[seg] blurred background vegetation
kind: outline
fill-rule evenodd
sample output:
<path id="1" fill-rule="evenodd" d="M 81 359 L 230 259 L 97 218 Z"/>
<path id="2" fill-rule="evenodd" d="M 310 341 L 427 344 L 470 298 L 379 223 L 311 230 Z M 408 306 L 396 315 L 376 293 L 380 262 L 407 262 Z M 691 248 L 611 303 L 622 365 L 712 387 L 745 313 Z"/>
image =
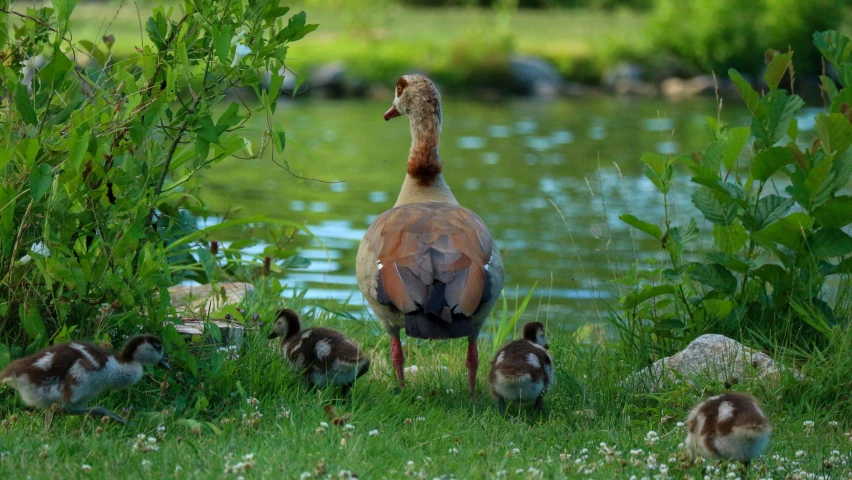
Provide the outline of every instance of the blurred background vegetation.
<path id="1" fill-rule="evenodd" d="M 614 88 L 612 84 L 628 72 L 630 77 L 655 84 L 671 77 L 688 78 L 699 74 L 722 73 L 731 67 L 756 78 L 763 72 L 762 54 L 767 48 L 796 51 L 798 73 L 812 76 L 823 68 L 809 36 L 815 31 L 834 29 L 850 34 L 852 5 L 846 0 L 727 0 L 712 2 L 692 0 L 302 0 L 291 7 L 308 10 L 321 26 L 312 41 L 287 60 L 296 74 L 319 80 L 323 88 L 329 76 L 335 77 L 332 94 L 369 94 L 371 87 L 391 85 L 402 71 L 425 71 L 447 90 L 485 94 L 528 93 L 524 81 L 542 65 L 529 66 L 529 57 L 543 60 L 560 79 L 571 83 Z M 80 2 L 74 17 L 81 20 L 80 36 L 88 37 L 110 24 L 116 34 L 138 31 L 138 16 L 133 4 L 114 2 L 120 9 L 117 14 L 100 2 Z M 116 55 L 134 55 L 134 42 L 117 42 Z M 146 1 L 138 7 L 143 19 L 154 2 Z M 632 92 L 656 93 L 655 89 L 628 89 Z"/>

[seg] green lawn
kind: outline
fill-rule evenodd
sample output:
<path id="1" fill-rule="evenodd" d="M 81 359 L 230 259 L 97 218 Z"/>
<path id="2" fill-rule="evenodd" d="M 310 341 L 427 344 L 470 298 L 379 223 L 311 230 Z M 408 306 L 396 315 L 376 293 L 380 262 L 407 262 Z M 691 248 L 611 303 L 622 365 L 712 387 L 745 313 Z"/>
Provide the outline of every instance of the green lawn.
<path id="1" fill-rule="evenodd" d="M 134 407 L 127 426 L 74 417 L 57 417 L 46 434 L 42 414 L 29 415 L 7 388 L 1 394 L 6 419 L 0 439 L 0 472 L 8 478 L 21 478 L 24 473 L 35 478 L 239 478 L 347 478 L 346 470 L 364 479 L 433 478 L 640 478 L 811 478 L 798 471 L 834 478 L 850 478 L 852 471 L 852 424 L 848 416 L 819 406 L 813 393 L 825 386 L 814 384 L 804 387 L 743 382 L 734 388 L 760 397 L 775 429 L 767 454 L 752 464 L 750 471 L 722 462 L 689 464 L 680 445 L 686 435 L 682 423 L 693 403 L 703 396 L 703 388 L 673 386 L 656 395 L 639 395 L 616 384 L 629 371 L 611 348 L 579 347 L 568 334 L 553 334 L 550 341 L 557 365 L 557 383 L 546 397 L 547 413 L 501 416 L 486 391 L 487 364 L 490 359 L 491 339 L 480 339 L 481 364 L 478 400 L 470 402 L 465 389 L 464 341 L 406 343 L 407 365 L 420 368 L 403 391 L 396 389 L 388 363 L 388 341 L 375 324 L 341 320 L 324 313 L 320 319 L 307 319 L 307 325 L 320 323 L 347 331 L 372 353 L 372 371 L 356 383 L 351 403 L 335 401 L 335 390 L 308 391 L 285 366 L 259 331 L 251 331 L 238 359 L 226 360 L 219 371 L 203 373 L 198 379 L 169 377 L 165 387 L 149 376 L 128 393 L 116 393 L 100 399 L 109 408 Z M 331 417 L 324 406 L 335 408 Z M 722 385 L 706 385 L 720 391 Z"/>
<path id="2" fill-rule="evenodd" d="M 366 8 L 344 7 L 330 9 L 319 1 L 305 6 L 294 5 L 291 11 L 306 10 L 309 23 L 320 23 L 319 29 L 308 37 L 310 41 L 299 42 L 289 53 L 290 65 L 297 73 L 307 72 L 312 65 L 342 62 L 369 81 L 393 82 L 402 71 L 416 69 L 429 71 L 446 84 L 470 83 L 471 79 L 505 63 L 508 52 L 538 55 L 550 59 L 562 72 L 578 78 L 591 78 L 598 76 L 607 59 L 608 46 L 614 41 L 636 45 L 644 25 L 644 14 L 626 10 L 613 12 L 577 10 L 521 10 L 508 15 L 487 9 L 460 8 L 420 9 L 389 5 Z M 151 11 L 151 4 L 121 3 L 80 3 L 72 15 L 73 37 L 78 40 L 95 40 L 108 33 L 116 36 L 115 54 L 124 57 L 135 54 L 136 48 L 151 42 L 140 37 L 140 22 L 143 27 Z"/>

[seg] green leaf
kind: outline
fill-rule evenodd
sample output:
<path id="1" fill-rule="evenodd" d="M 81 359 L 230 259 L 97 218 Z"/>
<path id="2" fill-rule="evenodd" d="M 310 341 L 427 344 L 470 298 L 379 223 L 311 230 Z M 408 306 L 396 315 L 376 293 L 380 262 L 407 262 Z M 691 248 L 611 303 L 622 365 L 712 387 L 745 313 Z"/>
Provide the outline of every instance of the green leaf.
<path id="1" fill-rule="evenodd" d="M 842 63 L 852 52 L 852 46 L 846 36 L 839 32 L 834 30 L 813 33 L 814 44 L 824 57 L 836 66 Z"/>
<path id="2" fill-rule="evenodd" d="M 198 118 L 198 124 L 197 133 L 200 138 L 212 144 L 219 144 L 219 135 L 214 124 L 209 114 L 206 114 Z"/>
<path id="3" fill-rule="evenodd" d="M 812 215 L 816 221 L 821 227 L 834 228 L 841 228 L 852 223 L 852 197 L 848 196 L 841 196 L 833 199 L 829 202 L 824 204 L 817 209 L 813 210 Z"/>
<path id="4" fill-rule="evenodd" d="M 693 203 L 709 222 L 720 225 L 730 225 L 736 220 L 738 209 L 736 203 L 732 200 L 726 197 L 721 197 L 725 200 L 724 204 L 715 193 L 708 188 L 699 188 L 693 193 L 692 198 Z"/>
<path id="5" fill-rule="evenodd" d="M 721 320 L 727 317 L 733 309 L 733 303 L 730 301 L 722 299 L 707 299 L 702 302 L 702 305 L 707 315 L 708 315 L 716 320 Z"/>
<path id="6" fill-rule="evenodd" d="M 788 96 L 786 91 L 782 90 L 777 90 L 772 93 L 766 126 L 766 130 L 767 136 L 763 136 L 762 128 L 755 133 L 756 137 L 764 141 L 765 146 L 772 146 L 786 135 L 791 121 L 795 118 L 797 113 L 804 105 L 804 101 L 797 95 Z"/>
<path id="7" fill-rule="evenodd" d="M 90 128 L 88 124 L 84 123 L 71 134 L 70 139 L 69 155 L 66 163 L 69 169 L 73 172 L 79 172 L 84 158 L 88 148 L 90 133 Z"/>
<path id="8" fill-rule="evenodd" d="M 811 168 L 808 172 L 804 182 L 804 185 L 809 195 L 811 209 L 817 207 L 827 200 L 831 189 L 834 185 L 834 179 L 830 177 L 833 162 L 835 158 L 832 154 L 828 156 L 822 156 Z"/>
<path id="9" fill-rule="evenodd" d="M 219 118 L 216 124 L 216 132 L 221 135 L 223 133 L 227 130 L 239 124 L 243 117 L 239 115 L 239 105 L 235 102 L 231 102 L 226 110 Z"/>
<path id="10" fill-rule="evenodd" d="M 712 252 L 707 254 L 707 257 L 711 262 L 716 263 L 725 267 L 732 271 L 744 274 L 749 272 L 752 267 L 752 263 L 736 255 L 719 252 Z"/>
<path id="11" fill-rule="evenodd" d="M 819 257 L 829 257 L 844 256 L 852 252 L 852 238 L 840 229 L 828 228 L 822 228 L 813 233 L 809 241 L 809 246 L 813 255 Z"/>
<path id="12" fill-rule="evenodd" d="M 761 120 L 762 120 L 765 114 L 765 107 L 761 104 L 759 95 L 745 79 L 734 69 L 729 69 L 728 73 L 752 115 Z"/>
<path id="13" fill-rule="evenodd" d="M 78 0 L 50 0 L 55 10 L 58 22 L 58 30 L 63 34 L 67 31 L 70 18 Z"/>
<path id="14" fill-rule="evenodd" d="M 820 144 L 822 148 L 826 153 L 843 152 L 852 144 L 852 125 L 848 119 L 843 115 L 839 113 L 833 113 L 829 115 L 821 113 L 816 116 L 815 130 L 820 140 Z"/>
<path id="15" fill-rule="evenodd" d="M 2 172 L 5 167 L 9 162 L 11 160 L 13 151 L 9 149 L 0 149 L 0 172 Z"/>
<path id="16" fill-rule="evenodd" d="M 646 233 L 659 240 L 661 240 L 663 235 L 661 228 L 658 226 L 641 220 L 630 214 L 620 215 L 619 219 L 631 226 L 641 231 Z"/>
<path id="17" fill-rule="evenodd" d="M 67 78 L 69 73 L 74 68 L 74 63 L 66 57 L 64 53 L 60 52 L 56 52 L 51 58 L 49 62 L 37 73 L 38 78 L 51 90 L 55 89 Z"/>
<path id="18" fill-rule="evenodd" d="M 836 66 L 837 73 L 839 81 L 843 85 L 845 89 L 852 88 L 852 63 L 843 63 Z"/>
<path id="19" fill-rule="evenodd" d="M 671 187 L 674 175 L 674 169 L 667 158 L 657 154 L 649 153 L 641 155 L 641 161 L 646 163 L 645 174 L 662 193 L 667 194 Z"/>
<path id="20" fill-rule="evenodd" d="M 771 285 L 776 292 L 783 291 L 785 286 L 789 284 L 787 271 L 779 265 L 773 264 L 765 264 L 752 272 L 752 275 L 756 278 L 758 278 Z"/>
<path id="21" fill-rule="evenodd" d="M 722 162 L 726 170 L 731 170 L 734 166 L 744 148 L 748 142 L 751 133 L 749 127 L 737 127 L 728 130 L 725 142 L 725 147 L 722 154 Z"/>
<path id="22" fill-rule="evenodd" d="M 766 69 L 764 77 L 767 85 L 771 90 L 775 90 L 780 82 L 791 63 L 793 52 L 789 52 L 784 54 L 776 54 L 772 59 Z"/>
<path id="23" fill-rule="evenodd" d="M 11 361 L 11 353 L 9 347 L 6 343 L 0 343 L 0 369 L 4 369 Z"/>
<path id="24" fill-rule="evenodd" d="M 737 287 L 737 281 L 733 274 L 726 268 L 718 264 L 713 263 L 709 264 L 693 264 L 689 271 L 689 276 L 694 280 L 706 286 L 724 293 L 730 294 L 735 292 Z"/>
<path id="25" fill-rule="evenodd" d="M 713 234 L 714 242 L 723 252 L 734 253 L 743 248 L 748 238 L 748 234 L 742 224 L 738 223 L 734 223 L 727 226 L 720 224 L 715 224 L 713 228 Z"/>
<path id="26" fill-rule="evenodd" d="M 786 165 L 794 161 L 791 151 L 785 147 L 772 147 L 757 154 L 754 158 L 751 164 L 751 173 L 754 179 L 763 182 L 767 180 L 776 172 Z"/>
<path id="27" fill-rule="evenodd" d="M 15 106 L 24 121 L 25 122 L 30 125 L 36 125 L 38 121 L 37 115 L 32 102 L 27 88 L 23 83 L 19 83 L 14 90 L 14 98 Z"/>
<path id="28" fill-rule="evenodd" d="M 821 89 L 828 95 L 829 100 L 833 102 L 833 100 L 838 93 L 838 89 L 834 82 L 830 77 L 824 76 L 820 76 L 821 85 Z"/>
<path id="29" fill-rule="evenodd" d="M 52 170 L 49 164 L 39 164 L 30 171 L 30 194 L 34 202 L 36 202 L 44 196 L 50 188 L 53 180 Z"/>
<path id="30" fill-rule="evenodd" d="M 831 272 L 833 274 L 852 274 L 852 257 L 847 257 L 842 260 Z"/>
<path id="31" fill-rule="evenodd" d="M 716 178 L 694 177 L 690 181 L 709 187 L 713 190 L 720 193 L 724 196 L 722 202 L 725 202 L 724 198 L 732 200 L 740 207 L 745 208 L 748 206 L 746 199 L 747 197 L 745 192 L 742 187 L 734 183 L 722 181 Z"/>
<path id="32" fill-rule="evenodd" d="M 661 295 L 670 294 L 674 295 L 676 291 L 674 285 L 658 285 L 658 286 L 643 288 L 642 291 L 630 293 L 625 298 L 623 304 L 626 309 L 631 310 L 646 300 Z"/>
<path id="33" fill-rule="evenodd" d="M 21 325 L 28 336 L 33 339 L 47 339 L 47 332 L 42 318 L 38 311 L 38 309 L 32 306 L 22 304 L 19 309 L 19 315 L 21 319 Z"/>
<path id="34" fill-rule="evenodd" d="M 792 250 L 797 251 L 801 248 L 801 244 L 804 238 L 805 233 L 812 227 L 813 220 L 804 213 L 797 212 L 789 215 L 769 225 L 763 229 L 752 233 L 753 238 L 771 243 L 782 245 Z"/>
<path id="35" fill-rule="evenodd" d="M 758 200 L 757 206 L 753 217 L 747 214 L 744 218 L 746 228 L 752 231 L 758 231 L 777 220 L 787 213 L 794 203 L 793 199 L 783 197 L 776 195 L 767 195 Z"/>
<path id="36" fill-rule="evenodd" d="M 280 125 L 275 125 L 273 132 L 273 142 L 277 153 L 282 154 L 285 148 L 286 142 L 285 132 Z"/>
<path id="37" fill-rule="evenodd" d="M 831 103 L 830 113 L 839 113 L 843 104 L 852 105 L 852 88 L 845 88 L 837 94 L 830 97 Z"/>
<path id="38" fill-rule="evenodd" d="M 232 37 L 230 25 L 226 25 L 220 30 L 214 27 L 213 32 L 213 37 L 215 49 L 221 63 L 230 65 L 229 61 Z"/>

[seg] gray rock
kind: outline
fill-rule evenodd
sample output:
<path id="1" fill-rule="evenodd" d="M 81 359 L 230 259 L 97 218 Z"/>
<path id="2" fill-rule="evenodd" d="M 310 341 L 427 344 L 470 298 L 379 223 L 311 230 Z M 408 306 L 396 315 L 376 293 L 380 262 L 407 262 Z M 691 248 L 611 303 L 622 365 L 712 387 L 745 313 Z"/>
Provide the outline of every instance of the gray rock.
<path id="1" fill-rule="evenodd" d="M 238 282 L 217 284 L 215 289 L 210 285 L 177 285 L 169 288 L 171 304 L 177 311 L 181 319 L 181 324 L 174 325 L 179 333 L 186 335 L 202 335 L 206 327 L 206 322 L 212 323 L 218 326 L 222 335 L 222 343 L 228 345 L 238 345 L 242 340 L 245 328 L 241 324 L 223 319 L 210 318 L 210 313 L 221 308 L 226 305 L 239 303 L 247 295 L 253 292 L 253 284 Z"/>
<path id="2" fill-rule="evenodd" d="M 658 92 L 656 86 L 646 81 L 644 69 L 638 65 L 627 62 L 620 62 L 612 68 L 604 73 L 603 80 L 604 87 L 609 91 L 618 95 L 633 96 L 655 96 Z"/>
<path id="3" fill-rule="evenodd" d="M 728 95 L 733 91 L 734 87 L 733 82 L 726 78 L 718 78 L 714 81 L 713 75 L 700 75 L 689 79 L 683 79 L 675 77 L 664 80 L 661 85 L 661 89 L 664 96 L 669 99 L 675 100 L 699 96 L 715 96 L 717 87 L 720 95 Z"/>
<path id="4" fill-rule="evenodd" d="M 662 388 L 667 381 L 678 382 L 685 381 L 693 385 L 701 382 L 732 383 L 750 379 L 778 379 L 785 368 L 763 353 L 749 348 L 734 340 L 719 334 L 706 334 L 697 338 L 679 353 L 656 362 L 649 367 L 633 374 L 621 382 L 621 386 L 643 387 L 652 392 Z M 802 378 L 800 373 L 793 371 L 795 378 Z"/>
<path id="5" fill-rule="evenodd" d="M 546 60 L 535 56 L 513 55 L 510 59 L 510 66 L 512 77 L 512 87 L 513 93 L 533 96 L 541 98 L 554 98 L 560 93 L 563 85 L 562 77 L 552 64 Z"/>
<path id="6" fill-rule="evenodd" d="M 347 69 L 341 62 L 321 66 L 313 70 L 308 81 L 311 92 L 320 96 L 327 98 L 341 98 L 347 94 Z"/>

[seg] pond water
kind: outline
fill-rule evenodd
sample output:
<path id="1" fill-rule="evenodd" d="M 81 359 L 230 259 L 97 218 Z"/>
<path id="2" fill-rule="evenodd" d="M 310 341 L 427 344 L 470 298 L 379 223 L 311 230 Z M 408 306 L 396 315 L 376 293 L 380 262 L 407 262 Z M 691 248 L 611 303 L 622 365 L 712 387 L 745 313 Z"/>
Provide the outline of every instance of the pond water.
<path id="1" fill-rule="evenodd" d="M 659 224 L 663 216 L 663 199 L 643 174 L 644 165 L 638 160 L 644 151 L 666 154 L 688 153 L 705 147 L 708 142 L 704 117 L 717 115 L 713 99 L 668 103 L 659 100 L 602 98 L 546 102 L 522 101 L 483 104 L 445 97 L 440 153 L 444 161 L 444 176 L 461 204 L 476 211 L 485 221 L 503 255 L 506 271 L 506 293 L 511 305 L 539 282 L 525 317 L 537 316 L 573 328 L 588 322 L 599 322 L 614 303 L 612 281 L 635 260 L 661 256 L 657 243 L 640 232 L 632 232 L 617 217 L 627 212 Z M 324 246 L 304 235 L 295 238 L 302 255 L 312 260 L 309 268 L 291 270 L 286 279 L 288 287 L 309 287 L 308 301 L 332 299 L 347 303 L 356 316 L 366 308 L 354 276 L 355 255 L 363 233 L 376 215 L 393 206 L 404 176 L 410 138 L 406 117 L 385 122 L 381 116 L 391 102 L 369 101 L 282 103 L 275 118 L 286 131 L 286 160 L 294 173 L 332 183 L 299 180 L 268 159 L 253 161 L 230 159 L 205 172 L 205 199 L 217 212 L 239 207 L 238 215 L 265 214 L 302 223 L 321 239 Z M 669 201 L 674 218 L 693 214 L 689 190 L 677 187 Z M 725 106 L 722 119 L 734 124 L 746 124 L 746 111 Z M 248 135 L 254 145 L 260 145 L 260 125 Z M 689 176 L 685 169 L 678 171 L 678 185 L 687 185 Z"/>

